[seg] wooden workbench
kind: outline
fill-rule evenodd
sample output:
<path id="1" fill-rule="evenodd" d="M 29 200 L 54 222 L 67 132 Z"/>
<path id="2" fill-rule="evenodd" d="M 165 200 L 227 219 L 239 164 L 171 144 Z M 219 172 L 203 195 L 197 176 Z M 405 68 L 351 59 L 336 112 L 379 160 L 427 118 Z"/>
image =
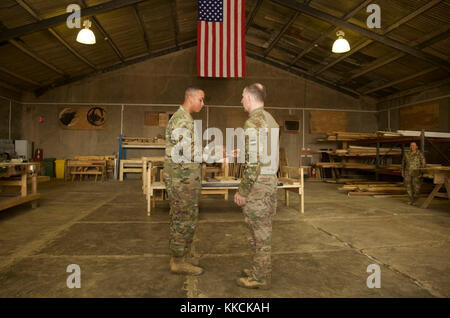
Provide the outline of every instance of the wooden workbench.
<path id="1" fill-rule="evenodd" d="M 450 167 L 436 167 L 432 168 L 426 168 L 421 170 L 427 171 L 431 171 L 433 175 L 433 182 L 435 186 L 433 190 L 424 202 L 421 207 L 422 208 L 426 209 L 433 199 L 436 197 L 448 198 L 450 201 Z M 444 186 L 447 192 L 448 193 L 439 193 L 439 190 Z"/>
<path id="2" fill-rule="evenodd" d="M 298 191 L 300 201 L 299 206 L 299 212 L 303 214 L 304 212 L 304 189 L 303 168 L 298 168 L 300 172 L 300 179 L 281 178 L 278 180 L 284 184 L 278 186 L 278 189 L 284 189 L 286 193 L 285 200 L 286 207 L 289 206 L 289 198 L 288 191 Z M 227 190 L 237 190 L 241 180 L 228 177 L 216 177 L 220 182 L 210 182 L 202 181 L 202 190 L 208 190 L 210 195 L 213 190 L 222 191 Z M 148 165 L 146 176 L 147 186 L 145 189 L 145 194 L 147 202 L 147 215 L 150 216 L 154 190 L 165 190 L 166 188 L 164 182 L 152 182 L 151 164 Z"/>
<path id="3" fill-rule="evenodd" d="M 19 186 L 21 189 L 20 195 L 12 197 L 2 198 L 0 200 L 0 211 L 28 202 L 32 202 L 32 208 L 37 208 L 37 200 L 40 199 L 40 195 L 37 191 L 37 174 L 40 164 L 33 162 L 28 163 L 0 163 L 0 186 Z M 29 174 L 31 177 L 31 194 L 28 193 L 27 186 L 29 182 Z"/>

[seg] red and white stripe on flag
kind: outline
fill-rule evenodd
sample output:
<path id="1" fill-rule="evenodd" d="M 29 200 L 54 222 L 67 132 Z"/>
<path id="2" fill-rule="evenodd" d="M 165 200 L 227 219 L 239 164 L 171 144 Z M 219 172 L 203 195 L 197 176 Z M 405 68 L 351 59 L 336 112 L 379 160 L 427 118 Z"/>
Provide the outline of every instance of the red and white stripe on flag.
<path id="1" fill-rule="evenodd" d="M 245 77 L 246 73 L 245 50 L 245 0 L 223 0 L 223 21 L 219 22 L 197 21 L 197 75 L 203 77 Z"/>

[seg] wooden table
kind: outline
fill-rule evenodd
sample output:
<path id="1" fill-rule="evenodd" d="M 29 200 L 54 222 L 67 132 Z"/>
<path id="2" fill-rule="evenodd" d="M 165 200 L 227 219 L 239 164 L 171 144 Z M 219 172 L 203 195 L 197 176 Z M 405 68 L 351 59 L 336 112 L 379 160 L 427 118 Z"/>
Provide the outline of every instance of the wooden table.
<path id="1" fill-rule="evenodd" d="M 422 208 L 426 209 L 434 198 L 434 197 L 438 197 L 447 198 L 450 200 L 450 167 L 437 167 L 433 168 L 426 168 L 420 170 L 427 170 L 433 172 L 433 182 L 435 186 L 433 190 L 424 202 L 421 207 Z M 448 193 L 439 193 L 439 190 L 444 186 L 447 192 Z"/>
<path id="2" fill-rule="evenodd" d="M 32 202 L 32 208 L 37 208 L 37 200 L 40 199 L 40 195 L 37 191 L 37 174 L 41 164 L 34 162 L 29 163 L 0 163 L 0 186 L 19 186 L 21 189 L 20 195 L 10 198 L 0 200 L 0 210 L 2 210 L 28 202 Z M 31 175 L 31 194 L 28 194 L 28 190 L 27 187 L 30 182 L 28 176 Z M 21 177 L 19 179 L 14 177 Z"/>
<path id="3" fill-rule="evenodd" d="M 95 182 L 97 181 L 97 177 L 100 175 L 103 182 L 106 174 L 106 160 L 68 160 L 66 164 L 69 178 L 71 176 L 74 182 L 76 175 L 79 175 L 81 181 L 84 176 L 95 175 Z"/>
<path id="4" fill-rule="evenodd" d="M 283 183 L 283 185 L 279 185 L 277 189 L 284 189 L 286 193 L 285 200 L 286 206 L 289 206 L 289 198 L 288 191 L 297 191 L 300 199 L 299 210 L 300 213 L 304 214 L 304 189 L 303 168 L 300 168 L 300 179 L 282 178 L 278 181 Z M 222 177 L 224 178 L 216 177 L 220 182 L 210 182 L 202 181 L 202 191 L 207 190 L 211 195 L 211 191 L 215 190 L 220 191 L 227 190 L 237 190 L 240 183 L 239 179 L 236 180 L 230 177 Z M 165 190 L 166 188 L 164 182 L 152 182 L 151 164 L 149 164 L 146 175 L 147 181 L 147 185 L 145 193 L 147 202 L 147 215 L 151 216 L 151 205 L 153 199 L 154 201 L 153 194 L 154 190 Z M 223 186 L 220 185 L 222 182 Z M 217 185 L 213 187 L 212 185 Z"/>

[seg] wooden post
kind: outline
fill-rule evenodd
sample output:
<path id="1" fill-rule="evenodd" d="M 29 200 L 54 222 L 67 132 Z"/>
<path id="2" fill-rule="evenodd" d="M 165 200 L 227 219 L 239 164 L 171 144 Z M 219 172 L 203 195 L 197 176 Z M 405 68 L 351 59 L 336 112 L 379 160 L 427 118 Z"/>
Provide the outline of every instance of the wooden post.
<path id="1" fill-rule="evenodd" d="M 37 171 L 35 172 L 33 172 L 32 179 L 32 188 L 31 190 L 32 194 L 36 194 L 37 192 Z M 35 201 L 32 201 L 32 208 L 36 208 L 37 206 L 37 200 L 33 200 Z"/>
<path id="2" fill-rule="evenodd" d="M 122 160 L 120 162 L 120 176 L 119 180 L 122 181 L 123 181 L 123 172 L 124 164 Z"/>
<path id="3" fill-rule="evenodd" d="M 27 196 L 27 173 L 25 170 L 21 175 L 21 196 L 23 197 Z"/>
<path id="4" fill-rule="evenodd" d="M 304 181 L 303 168 L 300 168 L 300 184 L 301 198 L 301 203 L 300 211 L 303 215 L 304 213 Z"/>
<path id="5" fill-rule="evenodd" d="M 147 215 L 150 216 L 151 214 L 151 197 L 150 193 L 151 189 L 151 172 L 150 170 L 152 165 L 149 162 L 149 167 L 146 169 L 149 169 L 146 174 L 147 180 L 146 196 L 147 200 Z"/>
<path id="6" fill-rule="evenodd" d="M 144 157 L 142 157 L 142 190 L 145 196 L 146 192 L 146 182 L 147 164 L 147 159 Z"/>

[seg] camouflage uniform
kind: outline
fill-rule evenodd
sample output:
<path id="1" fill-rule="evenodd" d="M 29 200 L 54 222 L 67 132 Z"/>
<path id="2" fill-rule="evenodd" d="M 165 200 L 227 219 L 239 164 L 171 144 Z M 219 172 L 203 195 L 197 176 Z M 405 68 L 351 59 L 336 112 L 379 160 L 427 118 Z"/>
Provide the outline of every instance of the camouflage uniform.
<path id="1" fill-rule="evenodd" d="M 194 121 L 190 114 L 181 106 L 178 110 L 171 118 L 166 129 L 166 150 L 164 166 L 164 180 L 169 199 L 170 207 L 170 233 L 169 246 L 172 251 L 174 257 L 181 257 L 187 254 L 190 249 L 197 224 L 198 212 L 198 203 L 201 191 L 201 164 L 193 162 L 194 150 Z M 179 140 L 172 138 L 172 132 L 178 128 L 185 128 L 191 134 L 182 134 L 181 140 L 190 143 L 189 149 L 191 154 L 182 154 L 187 162 L 179 163 L 174 162 L 172 155 L 172 150 Z"/>
<path id="2" fill-rule="evenodd" d="M 253 278 L 259 281 L 266 279 L 271 279 L 271 249 L 272 227 L 272 217 L 276 214 L 277 198 L 277 178 L 278 160 L 276 164 L 276 168 L 270 174 L 263 170 L 264 174 L 261 173 L 261 169 L 268 165 L 261 164 L 259 155 L 257 163 L 249 163 L 249 159 L 251 155 L 252 147 L 249 148 L 249 142 L 246 142 L 246 163 L 243 177 L 238 190 L 240 195 L 246 197 L 246 203 L 243 208 L 246 225 L 249 230 L 248 240 L 253 256 L 253 263 L 252 274 Z M 258 108 L 251 112 L 248 119 L 245 124 L 244 129 L 251 128 L 280 128 L 272 116 L 261 108 Z M 279 149 L 270 149 L 278 154 Z M 255 142 L 259 142 L 259 136 Z"/>
<path id="3" fill-rule="evenodd" d="M 417 169 L 426 167 L 425 159 L 422 153 L 418 150 L 414 153 L 410 152 L 406 152 L 403 158 L 402 163 L 402 174 L 409 198 L 413 201 L 416 200 L 420 193 L 421 183 L 421 171 Z"/>

